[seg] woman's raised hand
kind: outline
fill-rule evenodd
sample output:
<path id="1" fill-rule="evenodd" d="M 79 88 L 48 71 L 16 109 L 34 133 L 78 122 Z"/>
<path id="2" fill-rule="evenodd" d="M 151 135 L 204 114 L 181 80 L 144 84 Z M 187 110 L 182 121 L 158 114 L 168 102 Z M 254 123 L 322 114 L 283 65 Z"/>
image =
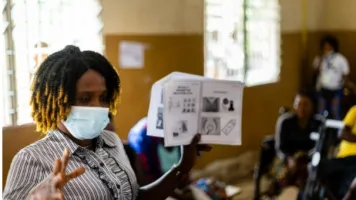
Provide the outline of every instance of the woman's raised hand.
<path id="1" fill-rule="evenodd" d="M 66 175 L 66 168 L 68 163 L 69 157 L 69 150 L 65 149 L 62 159 L 56 159 L 53 172 L 44 180 L 34 188 L 30 192 L 27 200 L 63 200 L 64 196 L 62 192 L 62 188 L 71 180 L 76 178 L 81 175 L 85 172 L 85 168 L 81 167 L 74 170 L 70 173 Z"/>
<path id="2" fill-rule="evenodd" d="M 197 144 L 200 142 L 201 136 L 200 134 L 196 134 L 193 138 L 190 144 L 186 146 L 184 146 L 184 150 L 182 160 L 180 164 L 179 163 L 179 168 L 181 169 L 183 173 L 188 173 L 193 167 L 196 161 L 198 155 L 200 151 L 202 151 L 209 152 L 212 148 L 211 146 L 203 144 Z"/>

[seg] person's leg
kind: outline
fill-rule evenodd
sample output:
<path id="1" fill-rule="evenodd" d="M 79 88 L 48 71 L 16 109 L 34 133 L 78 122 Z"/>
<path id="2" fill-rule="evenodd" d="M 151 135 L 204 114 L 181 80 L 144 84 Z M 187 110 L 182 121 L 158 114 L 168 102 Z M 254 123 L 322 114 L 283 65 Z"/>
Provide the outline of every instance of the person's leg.
<path id="1" fill-rule="evenodd" d="M 326 110 L 326 106 L 325 95 L 324 89 L 320 89 L 319 93 L 318 94 L 318 113 L 322 115 L 324 114 L 322 113 Z"/>
<path id="2" fill-rule="evenodd" d="M 342 200 L 352 200 L 356 199 L 356 178 L 354 178 L 353 182 L 351 184 L 347 193 L 343 198 Z"/>
<path id="3" fill-rule="evenodd" d="M 332 102 L 335 95 L 335 92 L 327 89 L 324 89 L 324 93 L 325 105 L 325 109 L 328 113 L 328 118 L 334 119 L 334 114 L 332 110 Z"/>
<path id="4" fill-rule="evenodd" d="M 356 175 L 356 156 L 348 156 L 350 157 L 331 159 L 332 160 L 327 160 L 321 163 L 320 167 L 319 176 L 322 182 L 326 185 L 328 189 L 336 198 L 341 199 L 347 192 L 352 181 Z"/>
<path id="5" fill-rule="evenodd" d="M 304 191 L 300 190 L 298 191 L 297 200 L 303 200 L 304 195 Z"/>
<path id="6" fill-rule="evenodd" d="M 342 94 L 342 89 L 341 89 L 337 91 L 336 91 L 331 103 L 332 103 L 331 107 L 332 113 L 334 117 L 334 119 L 339 120 L 341 119 L 341 100 L 343 93 Z"/>
<path id="7" fill-rule="evenodd" d="M 341 184 L 342 180 L 341 175 L 343 174 L 344 166 L 344 162 L 342 159 L 336 158 L 335 159 L 325 160 L 320 163 L 318 172 L 318 176 L 320 180 L 326 187 L 326 193 L 331 193 L 334 195 L 338 192 L 338 188 Z"/>

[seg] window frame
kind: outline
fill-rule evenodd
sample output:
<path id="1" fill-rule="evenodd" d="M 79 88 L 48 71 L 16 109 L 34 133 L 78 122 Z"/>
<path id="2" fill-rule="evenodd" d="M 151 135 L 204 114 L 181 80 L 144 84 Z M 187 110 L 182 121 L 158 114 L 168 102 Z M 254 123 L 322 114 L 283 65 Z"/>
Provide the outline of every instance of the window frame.
<path id="1" fill-rule="evenodd" d="M 217 4 L 222 3 L 215 0 L 205 0 L 204 19 L 205 19 L 204 24 L 204 72 L 205 76 L 212 78 L 232 80 L 236 80 L 236 78 L 240 81 L 244 82 L 246 86 L 255 86 L 265 84 L 274 83 L 278 81 L 279 79 L 281 64 L 281 22 L 280 18 L 281 14 L 280 9 L 280 4 L 278 0 L 270 2 L 259 0 L 241 0 L 242 4 L 242 12 L 243 20 L 239 26 L 238 21 L 234 22 L 238 27 L 242 26 L 243 40 L 242 44 L 243 58 L 243 62 L 242 71 L 238 72 L 244 74 L 236 76 L 232 79 L 227 74 L 217 77 L 215 76 L 216 71 L 221 72 L 221 68 L 226 74 L 228 71 L 223 69 L 215 63 L 211 64 L 211 55 L 207 54 L 212 50 L 208 47 L 212 44 L 208 39 L 209 29 L 210 25 L 208 20 L 212 17 L 208 12 L 207 8 L 211 6 L 210 3 Z M 257 23 L 266 23 L 265 15 L 269 21 L 270 19 L 272 23 L 269 29 L 277 32 L 266 34 L 267 38 L 262 41 L 267 44 L 269 50 L 273 49 L 277 52 L 272 52 L 273 56 L 269 57 L 265 57 L 262 55 L 258 58 L 252 59 L 251 54 L 254 48 L 249 42 L 253 33 L 249 28 Z M 255 80 L 250 77 L 255 77 L 260 70 L 262 72 L 267 70 L 270 75 L 261 79 Z M 264 11 L 260 18 L 251 18 L 250 15 L 254 10 L 259 11 Z M 268 59 L 267 63 L 258 69 L 257 65 L 252 64 L 253 61 L 262 62 L 266 59 Z M 213 69 L 207 65 L 215 65 Z M 214 75 L 212 75 L 212 70 L 214 71 Z M 223 61 L 226 62 L 229 58 Z M 269 68 L 268 65 L 272 65 Z M 274 43 L 274 45 L 270 44 Z M 275 42 L 268 42 L 273 41 Z"/>
<path id="2" fill-rule="evenodd" d="M 52 42 L 59 43 L 54 40 L 43 41 L 46 35 L 40 35 L 49 29 L 46 25 L 57 24 L 49 21 L 57 20 L 50 18 L 43 20 L 40 16 L 49 12 L 48 7 L 43 7 L 44 10 L 41 10 L 41 6 L 48 6 L 53 8 L 53 5 L 58 3 L 63 4 L 69 3 L 80 4 L 80 1 L 74 2 L 74 0 L 59 0 L 50 5 L 55 0 L 50 0 L 51 2 L 40 0 L 33 1 L 23 0 L 17 2 L 14 0 L 2 0 L 0 4 L 0 9 L 3 8 L 2 12 L 3 20 L 7 26 L 2 34 L 5 44 L 1 48 L 5 48 L 5 65 L 1 72 L 4 73 L 2 83 L 6 83 L 2 88 L 2 101 L 3 113 L 1 117 L 1 121 L 2 127 L 15 126 L 33 122 L 31 115 L 31 108 L 29 104 L 31 92 L 30 91 L 30 86 L 34 72 L 33 64 L 35 61 L 30 58 L 38 59 L 43 62 L 42 53 L 38 52 L 43 46 L 37 47 L 33 41 L 48 43 L 49 47 L 46 47 L 49 54 L 58 50 L 58 45 L 52 45 Z M 92 27 L 88 26 L 89 30 L 99 31 L 96 33 L 92 32 L 88 37 L 79 41 L 79 46 L 84 46 L 83 50 L 91 49 L 100 53 L 105 53 L 105 49 L 102 31 L 104 25 L 102 19 L 102 0 L 92 0 L 91 9 L 95 9 L 95 13 L 86 11 L 85 15 L 99 20 Z M 26 12 L 32 4 L 35 8 L 39 8 L 32 12 L 39 14 L 34 18 L 30 19 L 27 13 L 24 14 L 15 22 L 16 13 L 22 12 L 24 8 Z M 67 44 L 75 44 L 78 33 L 76 31 L 74 35 L 64 39 L 69 39 L 74 42 L 67 42 Z M 16 59 L 24 57 L 26 66 L 18 66 Z M 85 43 L 90 38 L 95 38 L 95 42 L 92 46 Z M 25 36 L 25 38 L 16 39 L 16 30 L 20 34 Z M 26 84 L 18 82 L 17 78 L 22 79 L 22 77 L 26 77 Z M 29 31 L 35 27 L 39 28 L 31 35 Z M 71 5 L 62 8 L 69 8 L 64 12 L 71 12 Z M 25 33 L 21 33 L 23 28 L 26 28 Z M 18 71 L 26 69 L 24 73 Z M 23 53 L 26 55 L 15 56 Z M 19 118 L 24 113 L 26 116 Z M 12 9 L 20 9 L 18 12 Z M 65 26 L 73 26 L 70 23 Z M 16 49 L 19 45 L 22 49 Z M 46 5 L 42 3 L 51 3 Z M 28 85 L 27 80 L 30 80 Z M 34 22 L 36 26 L 32 23 Z M 27 4 L 32 3 L 31 5 Z"/>

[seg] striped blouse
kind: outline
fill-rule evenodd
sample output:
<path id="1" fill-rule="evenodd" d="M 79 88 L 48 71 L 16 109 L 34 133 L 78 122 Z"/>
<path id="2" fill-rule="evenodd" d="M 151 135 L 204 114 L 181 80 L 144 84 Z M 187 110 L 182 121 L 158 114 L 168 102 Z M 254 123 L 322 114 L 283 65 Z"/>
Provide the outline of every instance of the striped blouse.
<path id="1" fill-rule="evenodd" d="M 139 188 L 135 176 L 125 152 L 121 141 L 115 133 L 108 131 L 103 131 L 100 137 L 97 139 L 95 152 L 82 147 L 78 145 L 65 135 L 58 131 L 48 132 L 46 137 L 41 140 L 22 149 L 14 158 L 11 165 L 3 196 L 4 200 L 19 200 L 26 199 L 31 189 L 37 185 L 49 175 L 53 170 L 55 160 L 62 157 L 64 149 L 68 148 L 70 152 L 70 156 L 67 168 L 67 173 L 83 165 L 87 169 L 83 175 L 71 181 L 62 189 L 66 200 L 123 200 L 131 200 L 136 199 Z"/>

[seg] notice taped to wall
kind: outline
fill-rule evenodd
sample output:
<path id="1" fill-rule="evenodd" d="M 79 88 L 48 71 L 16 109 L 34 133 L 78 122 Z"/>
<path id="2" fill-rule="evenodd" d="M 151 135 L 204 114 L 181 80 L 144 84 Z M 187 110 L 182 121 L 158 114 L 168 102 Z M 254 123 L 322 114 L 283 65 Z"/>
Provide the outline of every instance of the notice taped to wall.
<path id="1" fill-rule="evenodd" d="M 124 41 L 119 43 L 119 64 L 120 68 L 129 69 L 142 69 L 144 66 L 144 57 L 146 46 L 144 43 L 127 41 Z"/>

